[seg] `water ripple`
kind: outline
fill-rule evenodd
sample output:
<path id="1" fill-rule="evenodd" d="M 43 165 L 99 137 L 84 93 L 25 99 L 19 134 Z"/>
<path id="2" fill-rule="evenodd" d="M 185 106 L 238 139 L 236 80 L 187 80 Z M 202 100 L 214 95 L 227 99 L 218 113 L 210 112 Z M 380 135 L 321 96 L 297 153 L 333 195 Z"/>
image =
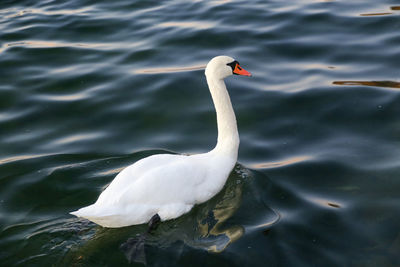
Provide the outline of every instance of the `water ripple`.
<path id="1" fill-rule="evenodd" d="M 395 89 L 400 88 L 400 84 L 399 82 L 391 81 L 335 81 L 331 84 L 338 85 L 348 85 L 352 86 L 359 85 L 376 87 L 389 88 L 393 88 Z"/>
<path id="2" fill-rule="evenodd" d="M 195 71 L 205 69 L 206 66 L 204 65 L 199 65 L 201 66 L 180 67 L 173 67 L 161 68 L 157 68 L 143 69 L 135 70 L 134 73 L 143 74 L 158 74 L 167 73 L 180 72 Z"/>
<path id="3" fill-rule="evenodd" d="M 66 47 L 75 48 L 80 48 L 95 49 L 106 50 L 111 49 L 112 45 L 103 44 L 97 43 L 99 44 L 93 43 L 73 43 L 54 41 L 45 41 L 29 40 L 31 41 L 26 40 L 26 41 L 13 42 L 4 44 L 2 46 L 0 49 L 0 53 L 2 53 L 7 49 L 13 47 L 39 48 L 62 48 Z"/>
<path id="4" fill-rule="evenodd" d="M 312 156 L 304 155 L 302 156 L 298 156 L 286 159 L 279 161 L 272 162 L 258 163 L 250 165 L 251 168 L 260 169 L 267 169 L 285 167 L 290 166 L 290 165 L 299 163 L 312 160 L 315 158 Z"/>
<path id="5" fill-rule="evenodd" d="M 178 28 L 182 29 L 189 28 L 195 30 L 202 30 L 212 28 L 216 26 L 216 24 L 212 22 L 200 21 L 187 21 L 183 22 L 177 21 L 168 21 L 170 22 L 161 23 L 157 25 L 157 27 L 164 28 Z"/>
<path id="6" fill-rule="evenodd" d="M 91 11 L 93 11 L 93 7 L 82 7 L 84 8 L 72 9 L 47 10 L 44 8 L 30 8 L 22 10 L 18 8 L 9 8 L 11 9 L 0 10 L 0 14 L 9 14 L 5 16 L 4 15 L 3 19 L 11 19 L 24 16 L 44 15 L 48 16 L 61 15 L 71 15 L 84 16 L 88 16 Z"/>
<path id="7" fill-rule="evenodd" d="M 387 266 L 400 266 L 399 249 L 399 163 L 400 109 L 398 12 L 400 8 L 395 2 L 307 0 L 293 1 L 117 1 L 5 1 L 0 4 L 0 218 L 0 262 L 6 266 L 22 265 L 43 266 L 99 265 L 122 266 L 128 264 L 118 246 L 145 228 L 141 226 L 107 230 L 69 216 L 68 212 L 93 202 L 120 170 L 144 157 L 159 153 L 193 153 L 209 151 L 215 145 L 217 134 L 214 110 L 203 71 L 208 59 L 224 53 L 233 56 L 255 75 L 250 79 L 229 77 L 226 82 L 236 114 L 241 140 L 239 159 L 245 166 L 238 165 L 220 195 L 181 218 L 163 223 L 147 245 L 149 265 L 184 266 L 262 266 L 267 262 L 272 266 Z"/>

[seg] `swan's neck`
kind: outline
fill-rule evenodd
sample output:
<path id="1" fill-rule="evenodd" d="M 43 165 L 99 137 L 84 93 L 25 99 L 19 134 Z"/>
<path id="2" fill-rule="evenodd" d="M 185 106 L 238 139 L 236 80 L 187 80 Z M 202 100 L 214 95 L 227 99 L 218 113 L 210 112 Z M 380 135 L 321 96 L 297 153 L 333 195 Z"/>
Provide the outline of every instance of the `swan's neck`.
<path id="1" fill-rule="evenodd" d="M 231 103 L 230 98 L 223 79 L 218 79 L 212 76 L 207 76 L 207 81 L 212 97 L 215 107 L 217 116 L 218 136 L 217 145 L 213 151 L 219 154 L 228 156 L 233 157 L 236 163 L 239 145 L 239 137 L 236 120 L 235 114 Z"/>

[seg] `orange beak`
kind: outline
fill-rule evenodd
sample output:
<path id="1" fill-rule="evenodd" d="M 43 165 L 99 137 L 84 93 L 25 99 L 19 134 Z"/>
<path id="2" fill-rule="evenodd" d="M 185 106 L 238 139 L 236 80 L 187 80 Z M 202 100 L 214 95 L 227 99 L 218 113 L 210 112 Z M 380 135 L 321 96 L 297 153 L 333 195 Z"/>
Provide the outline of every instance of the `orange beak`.
<path id="1" fill-rule="evenodd" d="M 236 64 L 235 68 L 233 72 L 234 74 L 246 76 L 251 76 L 251 73 L 242 68 L 241 68 L 239 64 Z"/>

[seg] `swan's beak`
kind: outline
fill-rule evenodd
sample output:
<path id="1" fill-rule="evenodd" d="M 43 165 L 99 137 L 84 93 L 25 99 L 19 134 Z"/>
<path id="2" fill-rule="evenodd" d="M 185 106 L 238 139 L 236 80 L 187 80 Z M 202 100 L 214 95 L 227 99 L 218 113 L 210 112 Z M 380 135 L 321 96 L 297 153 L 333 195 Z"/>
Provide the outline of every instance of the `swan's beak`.
<path id="1" fill-rule="evenodd" d="M 241 68 L 239 64 L 236 64 L 235 68 L 233 72 L 234 74 L 246 76 L 251 76 L 251 73 L 242 68 Z"/>

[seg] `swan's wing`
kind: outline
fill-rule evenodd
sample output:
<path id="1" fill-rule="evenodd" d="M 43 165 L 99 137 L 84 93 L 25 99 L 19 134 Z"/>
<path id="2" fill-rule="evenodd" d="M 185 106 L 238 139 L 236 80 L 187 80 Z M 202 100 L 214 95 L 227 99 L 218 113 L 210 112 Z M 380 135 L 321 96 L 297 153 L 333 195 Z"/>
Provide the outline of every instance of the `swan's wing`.
<path id="1" fill-rule="evenodd" d="M 190 157 L 185 157 L 185 159 L 175 158 L 168 163 L 149 170 L 133 183 L 128 186 L 122 191 L 118 200 L 119 203 L 136 203 L 154 205 L 161 205 L 173 203 L 189 203 L 194 204 L 196 197 L 198 191 L 204 190 L 203 185 L 208 176 L 209 171 L 207 167 L 194 160 Z"/>
<path id="2" fill-rule="evenodd" d="M 153 169 L 167 164 L 171 161 L 175 161 L 177 157 L 185 157 L 180 155 L 166 154 L 159 154 L 150 156 L 140 160 L 122 170 L 113 180 L 108 186 L 100 195 L 95 204 L 100 204 L 104 202 L 108 203 L 113 202 L 119 198 L 120 198 L 121 193 L 125 191 L 129 187 L 133 185 L 136 181 L 141 179 L 146 173 Z"/>
<path id="3" fill-rule="evenodd" d="M 127 225 L 145 223 L 160 209 L 160 205 L 165 204 L 160 199 L 161 195 L 156 193 L 160 188 L 152 185 L 160 183 L 163 170 L 170 170 L 166 173 L 171 173 L 171 164 L 184 161 L 188 156 L 164 154 L 160 154 L 145 158 L 129 166 L 119 173 L 110 184 L 100 195 L 97 201 L 93 204 L 70 213 L 76 216 L 86 218 L 103 226 L 108 227 L 119 227 Z M 180 210 L 190 210 L 191 206 L 182 207 L 181 204 Z M 158 196 L 158 201 L 152 203 L 152 197 Z M 170 204 L 169 209 L 173 208 Z"/>
<path id="4" fill-rule="evenodd" d="M 118 197 L 113 198 L 113 203 L 108 202 L 111 207 L 112 205 L 117 213 L 125 213 L 128 217 L 132 216 L 136 219 L 143 216 L 145 222 L 157 212 L 163 221 L 169 219 L 175 218 L 189 211 L 197 201 L 199 194 L 203 194 L 208 191 L 205 187 L 208 173 L 208 168 L 192 158 L 185 156 L 184 160 L 178 157 L 170 160 L 169 164 L 164 164 L 148 171 L 133 183 L 128 186 L 122 191 L 120 191 Z"/>

